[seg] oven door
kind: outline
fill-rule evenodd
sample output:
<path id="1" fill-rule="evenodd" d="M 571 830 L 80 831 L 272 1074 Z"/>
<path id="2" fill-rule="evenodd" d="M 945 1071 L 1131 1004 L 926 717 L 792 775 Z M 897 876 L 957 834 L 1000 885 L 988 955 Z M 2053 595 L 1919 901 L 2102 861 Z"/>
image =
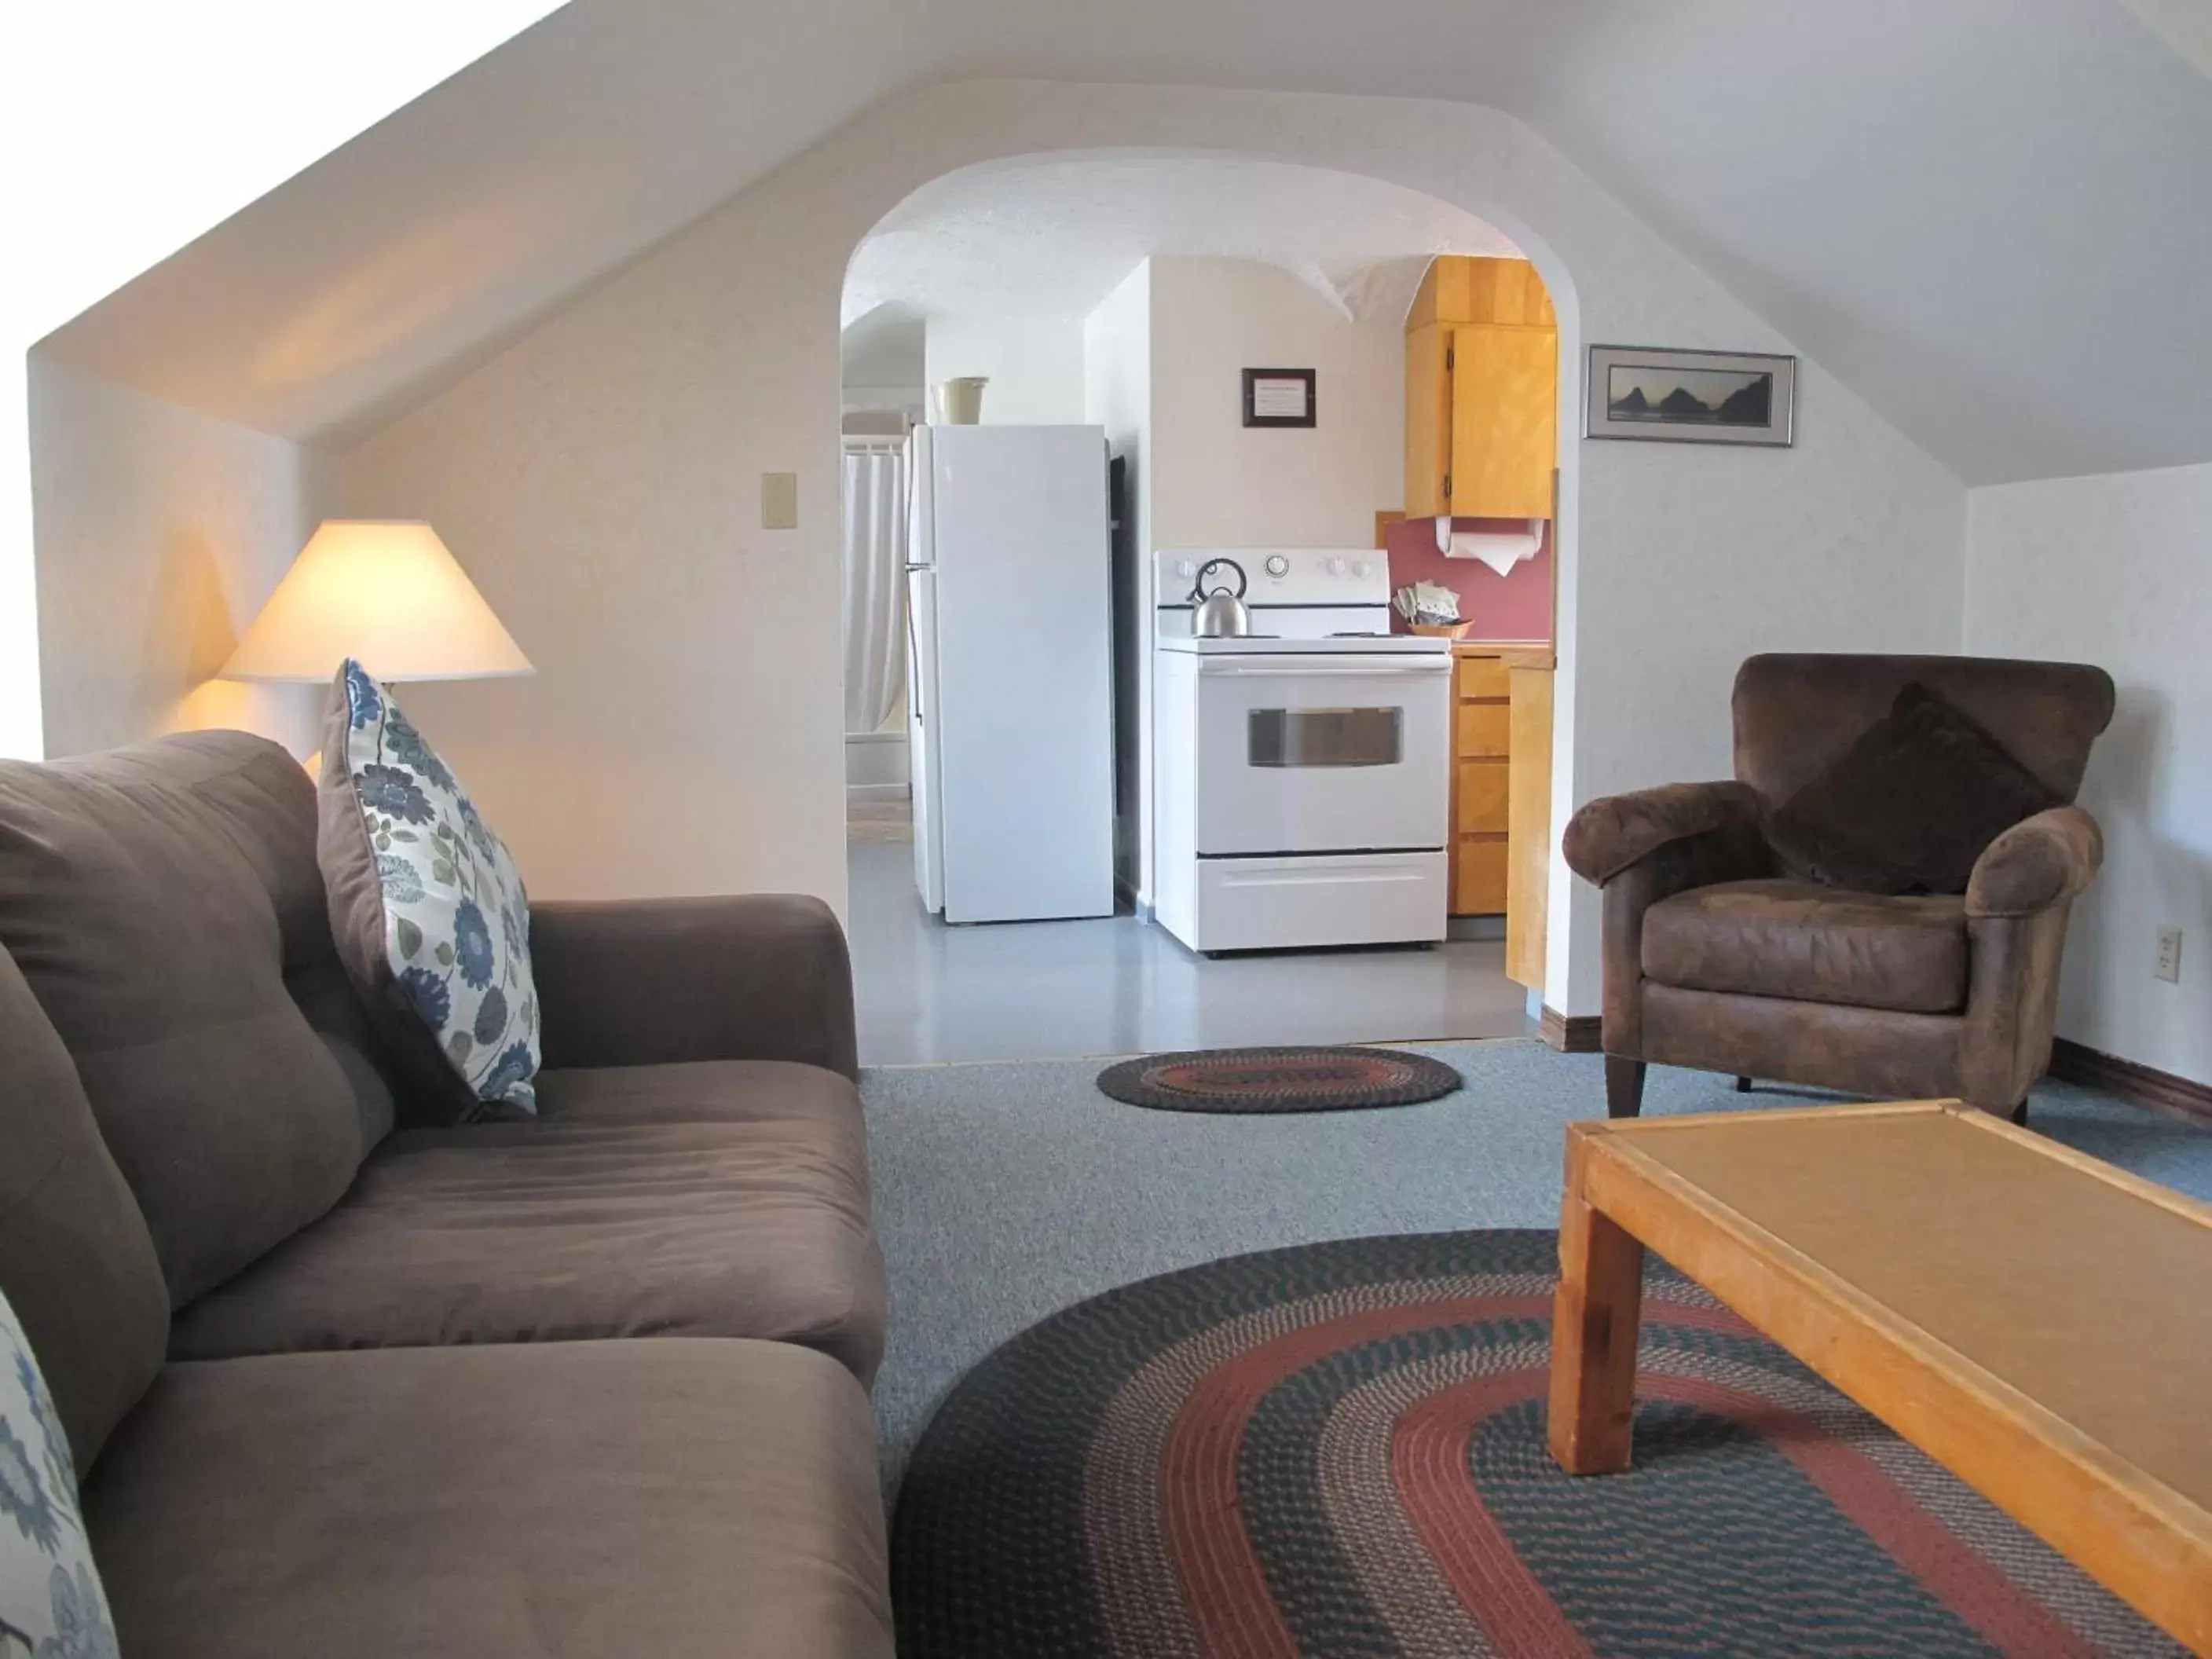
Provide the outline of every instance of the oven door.
<path id="1" fill-rule="evenodd" d="M 1196 851 L 1200 856 L 1439 848 L 1448 840 L 1450 659 L 1447 655 L 1288 654 L 1201 657 L 1195 678 Z"/>

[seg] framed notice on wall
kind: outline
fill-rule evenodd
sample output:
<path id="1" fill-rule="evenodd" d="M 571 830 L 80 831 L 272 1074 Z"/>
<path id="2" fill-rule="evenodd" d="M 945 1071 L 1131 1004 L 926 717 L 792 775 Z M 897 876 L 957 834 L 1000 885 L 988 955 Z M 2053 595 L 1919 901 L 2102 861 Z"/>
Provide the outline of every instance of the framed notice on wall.
<path id="1" fill-rule="evenodd" d="M 1243 425 L 1248 428 L 1311 428 L 1316 426 L 1315 369 L 1247 368 L 1243 371 Z"/>

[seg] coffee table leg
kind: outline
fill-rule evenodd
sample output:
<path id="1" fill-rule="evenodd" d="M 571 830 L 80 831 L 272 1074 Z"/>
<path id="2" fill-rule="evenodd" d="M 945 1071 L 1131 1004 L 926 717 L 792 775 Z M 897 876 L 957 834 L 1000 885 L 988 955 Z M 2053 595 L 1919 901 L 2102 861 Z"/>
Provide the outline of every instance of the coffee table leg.
<path id="1" fill-rule="evenodd" d="M 1634 1382 L 1644 1249 L 1640 1242 L 1588 1204 L 1583 1193 L 1585 1151 L 1583 1137 L 1570 1132 L 1560 1237 L 1561 1275 L 1555 1302 L 1547 1437 L 1553 1458 L 1570 1474 L 1598 1474 L 1626 1470 L 1631 1461 Z"/>

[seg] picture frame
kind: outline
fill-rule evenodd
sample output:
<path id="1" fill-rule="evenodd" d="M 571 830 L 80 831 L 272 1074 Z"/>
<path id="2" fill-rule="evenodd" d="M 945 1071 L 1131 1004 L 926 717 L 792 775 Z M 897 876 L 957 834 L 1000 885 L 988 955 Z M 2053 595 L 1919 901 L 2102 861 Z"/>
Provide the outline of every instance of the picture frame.
<path id="1" fill-rule="evenodd" d="M 1795 356 L 1778 354 L 1722 352 L 1595 344 L 1589 349 L 1584 399 L 1586 438 L 1725 444 L 1787 447 L 1794 442 Z"/>
<path id="2" fill-rule="evenodd" d="M 1243 370 L 1243 425 L 1247 428 L 1313 428 L 1317 425 L 1316 393 L 1316 371 L 1310 368 L 1246 368 Z"/>

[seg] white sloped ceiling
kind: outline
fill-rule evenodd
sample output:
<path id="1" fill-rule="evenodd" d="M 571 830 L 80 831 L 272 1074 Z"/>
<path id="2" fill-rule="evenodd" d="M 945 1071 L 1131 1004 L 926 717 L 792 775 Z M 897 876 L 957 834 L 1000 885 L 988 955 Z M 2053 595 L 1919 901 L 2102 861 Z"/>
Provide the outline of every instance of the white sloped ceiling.
<path id="1" fill-rule="evenodd" d="M 2192 63 L 2184 0 L 1132 0 L 1088 8 L 1007 0 L 577 0 L 102 301 L 43 343 L 62 359 L 218 416 L 289 437 L 338 443 L 388 420 L 598 278 L 881 100 L 921 82 L 1002 74 L 1458 99 L 1503 107 L 1528 122 L 1969 483 L 2212 460 L 2212 81 Z M 1312 260 L 1346 302 L 1363 276 Z"/>

